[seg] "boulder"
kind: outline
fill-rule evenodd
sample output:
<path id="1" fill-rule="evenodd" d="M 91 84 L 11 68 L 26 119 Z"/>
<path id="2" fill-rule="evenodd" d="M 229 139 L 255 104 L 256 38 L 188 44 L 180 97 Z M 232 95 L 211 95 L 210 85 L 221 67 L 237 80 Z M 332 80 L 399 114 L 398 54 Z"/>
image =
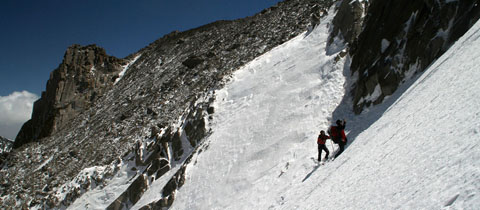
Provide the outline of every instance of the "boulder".
<path id="1" fill-rule="evenodd" d="M 201 58 L 193 55 L 194 56 L 191 56 L 186 60 L 181 63 L 190 69 L 193 69 L 194 68 L 200 64 L 204 62 L 204 59 Z"/>

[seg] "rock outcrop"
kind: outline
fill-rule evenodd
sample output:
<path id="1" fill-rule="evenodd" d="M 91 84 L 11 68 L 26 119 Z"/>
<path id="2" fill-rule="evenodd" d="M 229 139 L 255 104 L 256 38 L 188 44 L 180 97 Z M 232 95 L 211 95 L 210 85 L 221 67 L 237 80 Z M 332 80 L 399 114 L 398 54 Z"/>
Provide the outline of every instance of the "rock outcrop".
<path id="1" fill-rule="evenodd" d="M 365 106 L 381 103 L 385 97 L 392 94 L 401 83 L 417 72 L 421 72 L 443 53 L 480 18 L 480 1 L 465 1 L 425 0 L 409 2 L 405 1 L 384 1 L 376 0 L 369 3 L 366 18 L 362 23 L 362 31 L 352 43 L 348 30 L 344 35 L 347 42 L 351 43 L 349 52 L 352 57 L 351 69 L 353 74 L 358 78 L 352 91 L 354 108 L 355 113 L 360 113 Z M 351 14 L 358 14 L 355 1 L 344 1 L 339 11 L 350 11 Z M 353 18 L 335 18 L 341 20 L 348 19 L 348 24 L 359 15 L 353 15 Z M 351 34 L 357 33 L 358 25 L 354 26 Z M 334 28 L 342 28 L 341 25 Z M 337 23 L 342 24 L 343 20 Z"/>
<path id="2" fill-rule="evenodd" d="M 357 0 L 353 1 L 345 1 L 347 0 L 338 2 L 337 11 L 336 15 L 332 21 L 332 29 L 329 36 L 328 45 L 332 45 L 335 41 L 336 37 L 350 45 L 354 42 L 359 35 L 362 29 L 364 19 L 368 5 L 368 1 L 361 1 Z"/>
<path id="3" fill-rule="evenodd" d="M 34 103 L 32 118 L 23 125 L 15 140 L 14 148 L 17 148 L 25 144 L 51 135 L 63 128 L 66 124 L 80 113 L 89 108 L 111 87 L 126 61 L 106 54 L 105 50 L 95 45 L 91 45 L 83 47 L 79 45 L 73 45 L 67 49 L 62 62 L 57 69 L 52 72 L 46 86 L 46 91 L 42 92 L 41 98 Z"/>

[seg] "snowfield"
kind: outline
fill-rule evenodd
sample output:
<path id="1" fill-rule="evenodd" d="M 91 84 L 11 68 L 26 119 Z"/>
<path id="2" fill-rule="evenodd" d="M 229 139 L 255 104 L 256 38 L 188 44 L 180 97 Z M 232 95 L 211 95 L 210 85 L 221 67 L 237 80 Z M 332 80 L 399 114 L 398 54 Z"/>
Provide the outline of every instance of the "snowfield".
<path id="1" fill-rule="evenodd" d="M 227 86 L 216 93 L 214 122 L 211 126 L 213 133 L 206 141 L 206 149 L 195 156 L 187 171 L 186 184 L 177 192 L 175 201 L 171 209 L 478 209 L 480 205 L 480 92 L 480 72 L 477 68 L 480 63 L 480 22 L 475 25 L 440 58 L 424 72 L 405 82 L 394 95 L 387 98 L 383 104 L 368 109 L 358 116 L 353 115 L 346 91 L 350 87 L 349 57 L 334 62 L 337 54 L 326 56 L 329 18 L 310 33 L 303 34 L 263 55 L 236 72 Z M 316 138 L 320 130 L 326 130 L 333 120 L 346 118 L 349 143 L 344 153 L 334 161 L 321 165 L 312 160 L 317 157 Z M 336 149 L 328 140 L 327 145 L 331 151 Z"/>
<path id="2" fill-rule="evenodd" d="M 208 149 L 194 158 L 195 164 L 187 168 L 187 182 L 179 191 L 172 209 L 265 209 L 283 202 L 282 194 L 296 185 L 295 180 L 301 181 L 312 167 L 313 161 L 309 158 L 316 156 L 316 135 L 321 127 L 328 128 L 328 118 L 341 101 L 344 94 L 343 62 L 334 63 L 335 55 L 325 56 L 329 18 L 315 30 L 301 35 L 267 53 L 235 72 L 231 81 L 224 89 L 217 91 L 215 107 L 214 125 L 212 125 L 213 134 L 207 139 Z"/>

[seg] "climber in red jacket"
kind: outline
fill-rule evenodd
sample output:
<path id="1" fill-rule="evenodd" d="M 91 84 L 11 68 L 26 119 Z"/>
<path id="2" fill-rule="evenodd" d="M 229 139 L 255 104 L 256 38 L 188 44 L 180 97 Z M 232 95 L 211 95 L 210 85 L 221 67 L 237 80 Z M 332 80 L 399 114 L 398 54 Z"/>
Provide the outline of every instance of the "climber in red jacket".
<path id="1" fill-rule="evenodd" d="M 325 159 L 327 159 L 329 155 L 329 151 L 327 147 L 325 145 L 327 139 L 330 139 L 330 136 L 324 134 L 326 133 L 322 130 L 321 130 L 317 140 L 318 148 L 318 160 L 320 163 L 321 159 L 321 154 L 323 149 L 326 152 Z"/>
<path id="2" fill-rule="evenodd" d="M 336 126 L 332 125 L 329 129 L 328 132 L 330 135 L 333 142 L 339 145 L 339 151 L 336 153 L 335 158 L 339 156 L 344 150 L 344 148 L 347 143 L 347 138 L 344 131 L 346 124 L 346 120 L 337 120 L 336 122 Z"/>

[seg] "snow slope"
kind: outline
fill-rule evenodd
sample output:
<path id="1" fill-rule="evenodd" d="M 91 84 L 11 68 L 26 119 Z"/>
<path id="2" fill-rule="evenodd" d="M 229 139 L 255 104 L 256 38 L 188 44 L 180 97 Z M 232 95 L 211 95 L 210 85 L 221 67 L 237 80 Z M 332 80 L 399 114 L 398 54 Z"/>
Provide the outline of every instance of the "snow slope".
<path id="1" fill-rule="evenodd" d="M 477 68 L 480 62 L 480 23 L 478 23 L 416 80 L 399 98 L 394 97 L 389 100 L 394 102 L 373 125 L 358 135 L 344 154 L 334 162 L 324 167 L 325 173 L 317 173 L 311 177 L 308 184 L 287 193 L 293 202 L 288 204 L 286 208 L 293 207 L 305 209 L 315 208 L 313 204 L 320 200 L 325 209 L 336 207 L 340 209 L 439 209 L 443 208 L 462 209 L 477 209 L 480 205 L 480 150 L 479 146 L 480 116 L 479 80 L 480 72 Z M 375 113 L 392 102 L 388 103 L 369 111 Z M 369 112 L 358 118 L 368 119 Z M 359 124 L 363 121 L 356 120 Z M 294 195 L 305 195 L 300 197 Z"/>
<path id="2" fill-rule="evenodd" d="M 367 113 L 357 117 L 351 125 L 351 133 L 360 133 L 342 156 L 333 162 L 326 164 L 309 177 L 305 182 L 290 189 L 282 195 L 287 200 L 284 205 L 274 205 L 275 209 L 399 209 L 477 209 L 480 205 L 480 150 L 479 146 L 480 116 L 479 80 L 480 74 L 478 70 L 480 51 L 480 23 L 478 23 L 416 80 L 406 91 L 390 98 L 384 105 L 373 108 Z M 364 122 L 371 122 L 380 114 L 380 118 L 362 132 L 360 128 Z"/>
<path id="3" fill-rule="evenodd" d="M 310 158 L 316 155 L 315 139 L 320 128 L 327 128 L 330 115 L 342 100 L 345 90 L 344 86 L 345 80 L 343 73 L 344 61 L 335 63 L 334 59 L 336 55 L 326 56 L 326 41 L 328 37 L 328 25 L 333 15 L 324 20 L 313 32 L 303 34 L 263 55 L 236 72 L 231 81 L 225 88 L 217 92 L 215 106 L 213 133 L 207 140 L 208 148 L 193 159 L 197 163 L 187 168 L 187 182 L 179 191 L 172 209 L 267 209 L 273 204 L 283 202 L 282 193 L 296 185 L 292 180 L 302 180 L 314 162 Z"/>
<path id="4" fill-rule="evenodd" d="M 246 207 L 257 208 L 258 200 L 254 200 L 247 194 L 243 194 L 241 198 L 234 195 L 238 192 L 248 193 L 252 191 L 267 192 L 275 188 L 278 184 L 289 182 L 294 175 L 290 174 L 280 175 L 293 166 L 302 168 L 310 167 L 310 163 L 294 164 L 298 157 L 311 147 L 311 138 L 317 134 L 319 125 L 327 126 L 327 118 L 340 102 L 344 94 L 343 61 L 334 63 L 335 55 L 324 56 L 328 30 L 327 25 L 333 16 L 333 12 L 316 30 L 301 35 L 261 56 L 235 72 L 228 86 L 216 93 L 214 121 L 211 127 L 214 132 L 206 141 L 204 150 L 192 159 L 194 163 L 187 167 L 187 182 L 177 194 L 173 209 L 220 209 L 231 208 L 230 203 L 242 200 Z M 154 190 L 157 182 L 162 184 L 162 178 L 153 183 L 152 187 L 132 209 L 137 209 L 154 200 L 160 192 Z M 271 197 L 267 203 L 275 202 L 276 197 Z M 258 195 L 258 199 L 265 199 Z"/>
<path id="5" fill-rule="evenodd" d="M 348 58 L 335 63 L 335 55 L 327 56 L 325 47 L 328 33 L 328 19 L 311 33 L 301 35 L 265 54 L 236 72 L 228 85 L 217 93 L 214 122 L 211 126 L 214 132 L 207 140 L 205 149 L 194 157 L 193 164 L 188 167 L 186 184 L 178 191 L 172 209 L 415 209 L 477 209 L 480 205 L 480 95 L 480 72 L 477 68 L 480 62 L 480 23 L 478 23 L 446 53 L 421 75 L 407 82 L 381 105 L 374 107 L 357 117 L 349 111 L 348 97 L 343 98 L 350 79 L 344 72 L 348 72 Z M 345 152 L 334 161 L 319 166 L 311 159 L 317 156 L 315 139 L 320 129 L 326 130 L 333 114 L 333 119 L 348 118 L 347 130 L 350 143 Z M 331 143 L 327 141 L 327 146 L 332 149 Z"/>

